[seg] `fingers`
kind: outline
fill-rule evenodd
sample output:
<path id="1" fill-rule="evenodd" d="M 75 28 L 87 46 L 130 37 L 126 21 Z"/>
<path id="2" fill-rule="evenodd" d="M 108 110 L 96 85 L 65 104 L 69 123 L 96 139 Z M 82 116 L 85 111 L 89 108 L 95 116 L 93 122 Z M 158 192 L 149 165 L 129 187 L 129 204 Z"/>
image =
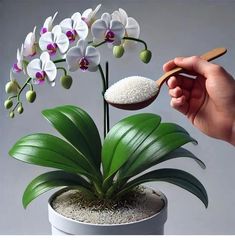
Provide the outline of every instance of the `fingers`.
<path id="1" fill-rule="evenodd" d="M 164 72 L 170 71 L 171 70 L 176 67 L 176 66 L 181 67 L 188 71 L 190 73 L 199 75 L 197 74 L 199 74 L 205 77 L 207 77 L 210 71 L 214 64 L 212 64 L 201 58 L 197 56 L 192 56 L 190 57 L 177 57 L 167 62 L 163 65 L 163 68 Z"/>

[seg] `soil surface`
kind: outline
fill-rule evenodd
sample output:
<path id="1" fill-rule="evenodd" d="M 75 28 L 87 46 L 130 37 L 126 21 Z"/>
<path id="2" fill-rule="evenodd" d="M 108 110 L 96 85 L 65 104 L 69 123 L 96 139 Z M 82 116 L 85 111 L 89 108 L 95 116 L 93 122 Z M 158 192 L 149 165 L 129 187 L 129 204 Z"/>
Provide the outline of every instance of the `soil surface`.
<path id="1" fill-rule="evenodd" d="M 54 210 L 60 214 L 71 219 L 86 223 L 99 224 L 121 224 L 139 221 L 152 216 L 160 211 L 163 207 L 165 203 L 164 202 L 161 195 L 157 192 L 151 189 L 147 188 L 143 188 L 131 193 L 129 196 L 122 200 L 117 202 L 96 200 L 94 201 L 86 200 L 81 192 L 77 190 L 72 189 L 65 191 L 56 197 L 54 199 L 51 204 Z"/>

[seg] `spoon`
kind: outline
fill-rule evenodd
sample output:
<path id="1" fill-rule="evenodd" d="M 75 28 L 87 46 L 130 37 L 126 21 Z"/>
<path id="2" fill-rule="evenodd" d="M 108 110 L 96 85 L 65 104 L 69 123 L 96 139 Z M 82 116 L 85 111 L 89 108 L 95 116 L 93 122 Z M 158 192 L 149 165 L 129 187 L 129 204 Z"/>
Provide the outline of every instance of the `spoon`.
<path id="1" fill-rule="evenodd" d="M 163 75 L 156 81 L 142 77 L 135 76 L 126 78 L 121 80 L 117 82 L 108 89 L 106 91 L 104 95 L 106 102 L 115 107 L 126 110 L 136 110 L 141 109 L 151 104 L 156 98 L 160 92 L 161 87 L 168 78 L 180 72 L 185 71 L 182 67 L 177 67 L 167 72 Z M 220 47 L 222 48 L 216 48 L 209 51 L 199 56 L 206 61 L 210 61 L 221 56 L 227 52 L 226 48 Z M 134 98 L 133 100 L 133 96 L 142 97 L 137 99 L 137 102 Z M 124 97 L 124 99 L 118 99 L 120 97 Z M 114 97 L 118 98 L 116 102 Z"/>

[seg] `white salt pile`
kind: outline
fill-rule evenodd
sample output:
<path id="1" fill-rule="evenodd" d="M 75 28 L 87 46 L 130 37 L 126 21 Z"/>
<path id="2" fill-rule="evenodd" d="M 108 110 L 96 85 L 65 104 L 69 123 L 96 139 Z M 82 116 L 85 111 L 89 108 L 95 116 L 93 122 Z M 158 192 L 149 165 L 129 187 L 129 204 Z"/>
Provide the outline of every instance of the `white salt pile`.
<path id="1" fill-rule="evenodd" d="M 132 76 L 123 79 L 119 81 L 114 84 L 108 89 L 107 90 L 104 95 L 105 100 L 109 103 L 118 104 L 129 104 L 138 103 L 149 99 L 154 96 L 158 93 L 159 89 L 156 83 L 156 81 L 143 77 L 139 76 Z"/>

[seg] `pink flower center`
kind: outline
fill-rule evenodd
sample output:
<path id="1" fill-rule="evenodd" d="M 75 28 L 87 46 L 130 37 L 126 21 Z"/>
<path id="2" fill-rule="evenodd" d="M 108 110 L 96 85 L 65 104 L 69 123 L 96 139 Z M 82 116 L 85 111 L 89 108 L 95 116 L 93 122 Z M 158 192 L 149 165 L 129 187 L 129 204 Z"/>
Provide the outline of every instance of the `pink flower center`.
<path id="1" fill-rule="evenodd" d="M 114 32 L 110 31 L 112 30 L 107 30 L 105 34 L 105 39 L 106 41 L 111 43 L 112 42 L 115 40 L 115 36 Z"/>
<path id="2" fill-rule="evenodd" d="M 40 84 L 44 83 L 46 75 L 45 71 L 40 71 L 42 72 L 37 72 L 36 75 L 35 74 L 38 84 Z"/>
<path id="3" fill-rule="evenodd" d="M 77 35 L 77 32 L 74 30 L 70 30 L 66 32 L 66 36 L 67 36 L 70 42 L 73 42 L 75 39 Z"/>
<path id="4" fill-rule="evenodd" d="M 21 72 L 23 70 L 20 68 L 19 67 L 16 62 L 14 65 L 13 63 L 13 71 L 19 73 L 17 72 Z"/>
<path id="5" fill-rule="evenodd" d="M 50 55 L 54 55 L 56 52 L 58 47 L 56 43 L 52 43 L 47 45 L 47 49 Z"/>
<path id="6" fill-rule="evenodd" d="M 48 31 L 46 27 L 42 27 L 40 31 L 40 33 L 41 35 L 47 32 Z"/>
<path id="7" fill-rule="evenodd" d="M 79 62 L 80 69 L 83 71 L 86 71 L 88 68 L 89 63 L 87 59 L 84 57 L 82 57 Z"/>

